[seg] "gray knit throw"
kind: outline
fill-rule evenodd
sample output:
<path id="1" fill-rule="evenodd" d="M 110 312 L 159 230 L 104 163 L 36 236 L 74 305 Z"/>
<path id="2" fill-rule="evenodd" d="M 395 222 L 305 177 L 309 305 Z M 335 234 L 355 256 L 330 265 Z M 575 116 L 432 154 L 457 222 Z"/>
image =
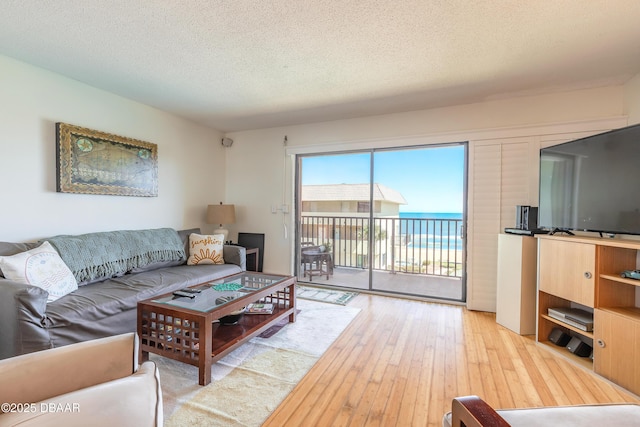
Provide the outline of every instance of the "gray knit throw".
<path id="1" fill-rule="evenodd" d="M 54 246 L 65 263 L 73 273 L 79 283 L 104 277 L 105 278 L 121 275 L 134 268 L 142 267 L 154 262 L 183 260 L 186 258 L 183 243 L 175 230 L 170 228 L 147 230 L 128 230 L 92 233 L 80 235 L 61 235 L 44 239 Z"/>

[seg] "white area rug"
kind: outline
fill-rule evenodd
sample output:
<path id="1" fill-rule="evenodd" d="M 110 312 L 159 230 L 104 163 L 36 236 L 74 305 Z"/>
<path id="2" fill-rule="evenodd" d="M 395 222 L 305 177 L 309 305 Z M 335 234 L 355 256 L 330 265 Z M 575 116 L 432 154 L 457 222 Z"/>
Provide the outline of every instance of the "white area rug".
<path id="1" fill-rule="evenodd" d="M 160 370 L 166 427 L 184 426 L 194 427 L 199 426 L 260 426 L 277 407 L 355 317 L 361 309 L 298 299 L 297 305 L 300 312 L 295 323 L 289 324 L 269 338 L 254 338 L 222 359 L 212 367 L 212 383 L 203 387 L 198 385 L 198 371 L 195 367 L 154 355 L 150 358 L 157 363 Z"/>

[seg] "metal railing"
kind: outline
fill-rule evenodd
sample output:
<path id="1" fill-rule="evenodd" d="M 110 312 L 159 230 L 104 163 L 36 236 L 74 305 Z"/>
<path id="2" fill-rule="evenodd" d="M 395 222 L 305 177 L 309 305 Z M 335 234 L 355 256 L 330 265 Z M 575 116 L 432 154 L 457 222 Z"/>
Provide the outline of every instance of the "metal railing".
<path id="1" fill-rule="evenodd" d="M 324 250 L 332 254 L 334 267 L 368 268 L 371 263 L 374 270 L 441 276 L 461 277 L 463 269 L 463 236 L 461 219 L 431 218 L 374 218 L 371 228 L 369 218 L 356 217 L 314 216 L 301 216 L 301 245 L 324 246 Z M 370 232 L 374 235 L 369 248 L 369 236 Z"/>

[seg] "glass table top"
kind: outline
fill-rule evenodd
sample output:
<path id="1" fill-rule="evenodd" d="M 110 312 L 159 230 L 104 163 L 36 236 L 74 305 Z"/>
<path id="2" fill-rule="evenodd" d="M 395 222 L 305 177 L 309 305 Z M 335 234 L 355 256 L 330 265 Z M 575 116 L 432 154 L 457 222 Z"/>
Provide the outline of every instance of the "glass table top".
<path id="1" fill-rule="evenodd" d="M 248 272 L 245 272 L 215 280 L 210 281 L 187 289 L 196 290 L 186 296 L 171 295 L 153 299 L 151 300 L 156 303 L 162 303 L 191 309 L 196 311 L 207 312 L 211 311 L 234 300 L 260 290 L 266 287 L 280 282 L 290 278 L 287 276 L 282 276 Z"/>

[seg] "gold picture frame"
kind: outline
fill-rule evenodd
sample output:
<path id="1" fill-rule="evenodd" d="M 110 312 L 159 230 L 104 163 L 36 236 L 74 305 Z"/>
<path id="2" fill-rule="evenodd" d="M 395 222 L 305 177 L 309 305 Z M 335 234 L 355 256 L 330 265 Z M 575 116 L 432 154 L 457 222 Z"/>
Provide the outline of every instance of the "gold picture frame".
<path id="1" fill-rule="evenodd" d="M 64 123 L 56 123 L 57 185 L 57 192 L 70 193 L 156 197 L 158 192 L 157 177 L 157 145 L 147 142 L 89 129 Z"/>

